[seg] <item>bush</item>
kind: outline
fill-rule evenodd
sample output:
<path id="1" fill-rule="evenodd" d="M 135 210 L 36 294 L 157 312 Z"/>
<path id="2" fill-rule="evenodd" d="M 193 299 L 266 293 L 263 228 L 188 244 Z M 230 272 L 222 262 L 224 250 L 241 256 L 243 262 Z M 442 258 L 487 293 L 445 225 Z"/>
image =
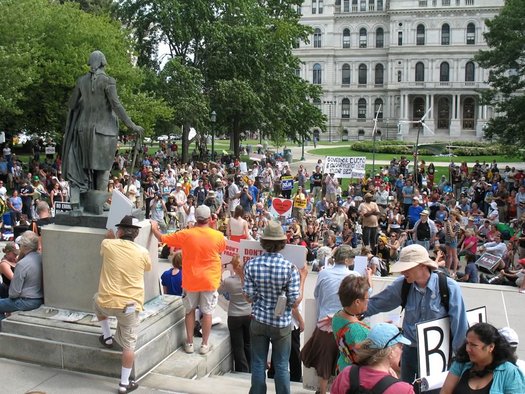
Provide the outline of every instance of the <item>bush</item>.
<path id="1" fill-rule="evenodd" d="M 502 148 L 498 144 L 475 141 L 454 141 L 449 144 L 453 147 L 449 151 L 457 156 L 499 155 L 502 153 Z M 412 155 L 414 150 L 414 144 L 403 141 L 387 140 L 389 141 L 377 141 L 375 148 L 376 153 L 383 153 L 401 155 Z M 448 143 L 444 142 L 438 142 L 431 144 L 426 143 L 419 147 L 419 155 L 436 155 L 449 153 Z M 356 151 L 369 152 L 373 151 L 373 141 L 361 141 L 352 144 L 351 149 Z"/>

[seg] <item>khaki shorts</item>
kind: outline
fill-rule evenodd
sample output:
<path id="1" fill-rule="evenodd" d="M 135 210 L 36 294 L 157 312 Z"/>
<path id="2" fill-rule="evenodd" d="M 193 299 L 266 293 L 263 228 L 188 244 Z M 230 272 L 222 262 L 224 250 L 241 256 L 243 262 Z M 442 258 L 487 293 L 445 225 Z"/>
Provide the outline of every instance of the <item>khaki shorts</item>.
<path id="1" fill-rule="evenodd" d="M 213 314 L 217 304 L 218 300 L 218 291 L 208 291 L 206 292 L 187 292 L 183 299 L 184 306 L 187 314 L 198 307 L 203 314 Z"/>
<path id="2" fill-rule="evenodd" d="M 137 339 L 137 330 L 139 323 L 139 312 L 137 311 L 125 314 L 123 308 L 105 308 L 100 306 L 96 301 L 96 295 L 93 304 L 95 312 L 98 316 L 103 316 L 107 317 L 111 316 L 115 316 L 117 320 L 117 327 L 114 338 L 121 347 L 125 350 L 135 350 Z"/>

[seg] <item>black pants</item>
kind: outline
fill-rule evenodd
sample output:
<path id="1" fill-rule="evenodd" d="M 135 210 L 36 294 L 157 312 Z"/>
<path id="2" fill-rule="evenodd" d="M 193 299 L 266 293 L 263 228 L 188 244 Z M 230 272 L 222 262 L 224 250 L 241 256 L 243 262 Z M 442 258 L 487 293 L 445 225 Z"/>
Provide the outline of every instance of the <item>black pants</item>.
<path id="1" fill-rule="evenodd" d="M 373 250 L 374 250 L 376 246 L 377 235 L 378 229 L 377 227 L 363 227 L 362 229 L 363 245 L 369 245 L 372 251 Z"/>
<path id="2" fill-rule="evenodd" d="M 297 382 L 302 382 L 302 366 L 300 354 L 300 331 L 298 328 L 292 330 L 291 335 L 291 349 L 289 361 L 290 369 L 290 381 Z M 268 371 L 268 378 L 273 378 L 274 374 L 273 364 L 272 362 Z"/>
<path id="3" fill-rule="evenodd" d="M 250 329 L 251 315 L 245 316 L 228 316 L 227 322 L 230 335 L 231 345 L 234 362 L 234 371 L 239 372 L 250 372 Z"/>

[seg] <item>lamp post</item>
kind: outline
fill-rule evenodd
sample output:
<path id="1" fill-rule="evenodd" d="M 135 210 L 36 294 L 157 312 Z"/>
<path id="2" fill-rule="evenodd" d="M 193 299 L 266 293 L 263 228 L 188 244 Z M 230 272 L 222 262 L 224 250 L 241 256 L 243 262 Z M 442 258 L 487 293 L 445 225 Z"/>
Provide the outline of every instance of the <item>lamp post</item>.
<path id="1" fill-rule="evenodd" d="M 214 145 L 215 141 L 215 131 L 216 113 L 215 111 L 212 111 L 211 115 L 212 131 L 211 129 L 212 137 L 212 144 L 211 161 L 214 161 L 215 159 Z"/>
<path id="2" fill-rule="evenodd" d="M 336 101 L 331 100 L 330 100 L 323 101 L 324 104 L 328 104 L 329 108 L 329 119 L 328 123 L 329 139 L 330 144 L 332 141 L 332 129 L 331 125 L 332 117 L 332 105 L 336 103 Z"/>
<path id="3" fill-rule="evenodd" d="M 302 135 L 302 145 L 301 156 L 300 161 L 304 161 L 305 160 L 304 153 L 305 137 L 306 136 Z"/>

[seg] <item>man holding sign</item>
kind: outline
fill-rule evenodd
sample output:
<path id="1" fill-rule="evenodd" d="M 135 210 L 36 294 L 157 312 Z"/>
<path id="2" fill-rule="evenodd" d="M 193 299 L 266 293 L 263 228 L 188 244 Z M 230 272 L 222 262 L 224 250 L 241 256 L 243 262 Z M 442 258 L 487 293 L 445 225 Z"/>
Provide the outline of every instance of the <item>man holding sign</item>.
<path id="1" fill-rule="evenodd" d="M 370 316 L 382 312 L 388 312 L 400 306 L 404 307 L 403 330 L 405 336 L 411 341 L 411 345 L 404 345 L 401 363 L 401 380 L 412 383 L 418 375 L 418 360 L 416 324 L 449 316 L 453 350 L 455 351 L 463 344 L 468 326 L 466 312 L 459 285 L 453 280 L 445 277 L 441 278 L 434 271 L 438 268 L 437 263 L 429 258 L 428 252 L 423 246 L 415 244 L 403 248 L 400 253 L 399 261 L 390 267 L 390 272 L 399 272 L 403 275 L 398 278 L 382 292 L 370 298 L 366 315 Z"/>

